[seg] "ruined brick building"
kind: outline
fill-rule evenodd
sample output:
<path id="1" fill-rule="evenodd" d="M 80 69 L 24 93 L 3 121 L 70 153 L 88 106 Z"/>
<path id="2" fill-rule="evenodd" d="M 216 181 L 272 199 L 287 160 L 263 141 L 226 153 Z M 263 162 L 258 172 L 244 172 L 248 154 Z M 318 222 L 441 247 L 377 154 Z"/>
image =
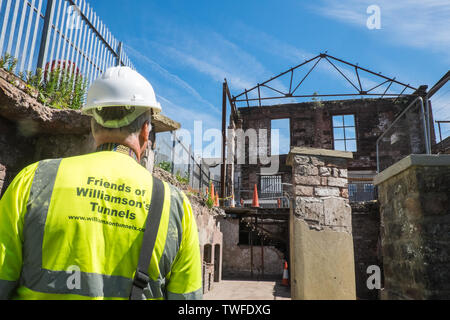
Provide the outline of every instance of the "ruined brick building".
<path id="1" fill-rule="evenodd" d="M 233 194 L 236 201 L 236 208 L 226 208 L 227 216 L 224 229 L 224 256 L 223 273 L 225 277 L 242 276 L 281 277 L 284 260 L 293 260 L 292 254 L 297 255 L 301 252 L 293 252 L 288 240 L 291 236 L 289 228 L 289 209 L 299 210 L 299 199 L 337 199 L 351 208 L 351 217 L 346 228 L 351 233 L 354 257 L 356 296 L 361 299 L 379 299 L 379 292 L 367 288 L 366 284 L 368 267 L 374 265 L 382 267 L 380 228 L 380 214 L 374 178 L 377 173 L 377 141 L 405 109 L 418 97 L 425 99 L 427 87 L 413 88 L 409 94 L 392 97 L 385 96 L 386 91 L 376 97 L 364 96 L 368 92 L 357 89 L 362 98 L 341 100 L 322 101 L 318 99 L 308 102 L 270 104 L 263 100 L 259 90 L 268 86 L 276 77 L 236 97 L 231 97 L 226 81 L 224 85 L 224 102 L 227 94 L 231 108 L 231 113 L 228 128 L 233 135 L 240 128 L 244 133 L 251 129 L 266 130 L 268 136 L 262 153 L 271 156 L 271 134 L 273 121 L 283 119 L 289 133 L 287 149 L 292 153 L 295 148 L 302 147 L 326 150 L 338 150 L 351 152 L 352 156 L 341 171 L 314 164 L 305 166 L 292 165 L 288 160 L 288 154 L 279 154 L 279 170 L 274 174 L 264 174 L 261 169 L 271 166 L 258 160 L 257 164 L 250 164 L 249 157 L 261 152 L 259 145 L 252 145 L 249 141 L 250 134 L 245 136 L 245 165 L 236 161 L 237 145 L 243 140 L 229 140 L 227 147 L 234 151 L 228 154 L 227 165 L 224 169 L 227 177 L 221 182 L 226 185 L 225 195 Z M 389 147 L 384 153 L 380 152 L 380 162 L 401 160 L 405 155 L 413 153 L 424 153 L 426 140 L 421 131 L 422 120 L 419 109 L 404 120 L 402 129 L 388 141 Z M 260 200 L 260 208 L 252 208 L 253 189 L 256 184 Z M 321 227 L 328 224 L 319 217 L 308 217 L 307 221 L 316 223 Z M 281 94 L 278 90 L 276 98 L 292 98 L 292 92 Z M 307 205 L 305 210 L 311 213 L 317 208 L 318 202 L 313 209 Z M 248 98 L 252 91 L 257 91 L 255 99 Z M 248 106 L 236 107 L 237 100 Z M 230 261 L 232 256 L 240 256 L 237 260 Z M 434 131 L 430 130 L 431 138 L 434 142 Z M 385 83 L 394 80 L 389 78 Z M 285 73 L 293 72 L 294 68 Z"/>
<path id="2" fill-rule="evenodd" d="M 331 172 L 317 174 L 317 185 L 321 184 L 320 178 L 336 179 L 336 195 L 351 198 L 355 258 L 356 280 L 359 298 L 373 298 L 373 294 L 365 289 L 366 268 L 371 265 L 381 265 L 378 248 L 379 244 L 379 215 L 376 196 L 373 180 L 377 169 L 375 144 L 377 139 L 403 109 L 409 104 L 410 100 L 400 100 L 394 103 L 394 99 L 359 99 L 353 100 L 313 102 L 248 108 L 239 108 L 240 124 L 244 131 L 251 128 L 266 129 L 270 135 L 272 119 L 288 119 L 290 124 L 290 147 L 307 147 L 334 150 L 337 142 L 334 133 L 340 130 L 352 133 L 345 137 L 354 142 L 355 149 L 353 159 L 348 162 L 348 184 L 340 184 L 339 180 Z M 275 176 L 263 176 L 259 170 L 266 165 L 260 164 L 235 165 L 235 194 L 237 204 L 243 199 L 250 204 L 253 186 L 257 185 L 261 199 L 273 196 L 282 198 L 291 193 L 292 169 L 287 163 L 287 154 L 280 155 L 280 168 Z M 281 275 L 284 258 L 288 259 L 288 250 L 286 241 L 280 243 L 279 238 L 288 239 L 287 219 L 277 220 L 287 216 L 285 207 L 272 213 L 272 220 L 260 220 L 260 226 L 273 232 L 261 232 L 266 234 L 266 248 L 260 250 L 261 242 L 260 237 L 254 236 L 253 255 L 255 273 L 260 275 L 262 266 L 260 251 L 264 250 L 264 259 L 265 275 Z M 235 225 L 233 234 L 241 236 L 235 243 L 240 245 L 244 259 L 233 260 L 241 266 L 232 265 L 225 251 L 224 276 L 236 274 L 237 270 L 249 274 L 250 254 L 249 242 L 242 239 L 242 234 L 247 230 L 242 221 L 249 219 L 230 210 L 236 219 L 229 219 L 228 225 Z M 276 184 L 268 194 L 261 187 L 265 180 L 269 180 Z M 301 190 L 301 195 L 313 196 L 313 187 L 306 187 Z M 236 256 L 236 246 L 229 250 Z M 228 238 L 228 232 L 224 231 L 224 238 Z M 262 206 L 271 207 L 269 203 Z M 270 242 L 277 244 L 271 246 Z"/>

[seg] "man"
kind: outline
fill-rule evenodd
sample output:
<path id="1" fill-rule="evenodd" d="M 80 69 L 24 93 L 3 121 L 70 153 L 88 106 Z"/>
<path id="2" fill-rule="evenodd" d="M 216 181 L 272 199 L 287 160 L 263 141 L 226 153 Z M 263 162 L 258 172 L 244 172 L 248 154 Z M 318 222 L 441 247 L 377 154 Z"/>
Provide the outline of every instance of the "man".
<path id="1" fill-rule="evenodd" d="M 151 114 L 161 110 L 151 86 L 141 75 L 127 67 L 115 67 L 109 69 L 91 86 L 83 112 L 92 116 L 92 133 L 97 146 L 97 152 L 79 157 L 42 161 L 25 168 L 12 182 L 0 202 L 0 299 L 130 299 L 200 299 L 202 295 L 200 254 L 197 229 L 190 203 L 184 194 L 172 186 L 156 179 L 138 163 L 147 147 L 149 134 L 151 130 Z"/>

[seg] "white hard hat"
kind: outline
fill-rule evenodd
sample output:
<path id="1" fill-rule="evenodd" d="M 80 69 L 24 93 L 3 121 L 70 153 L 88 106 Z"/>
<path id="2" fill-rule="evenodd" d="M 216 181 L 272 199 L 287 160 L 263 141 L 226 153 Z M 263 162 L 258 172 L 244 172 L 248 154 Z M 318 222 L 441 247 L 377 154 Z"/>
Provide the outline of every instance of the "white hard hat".
<path id="1" fill-rule="evenodd" d="M 82 111 L 84 114 L 93 116 L 100 125 L 110 128 L 118 128 L 126 126 L 131 123 L 138 117 L 146 111 L 151 109 L 156 113 L 162 112 L 160 104 L 157 100 L 152 86 L 142 75 L 128 67 L 111 67 L 104 72 L 90 87 L 87 96 L 87 102 Z M 117 106 L 134 107 L 135 111 L 123 119 L 104 122 L 97 112 L 107 107 L 119 107 Z"/>

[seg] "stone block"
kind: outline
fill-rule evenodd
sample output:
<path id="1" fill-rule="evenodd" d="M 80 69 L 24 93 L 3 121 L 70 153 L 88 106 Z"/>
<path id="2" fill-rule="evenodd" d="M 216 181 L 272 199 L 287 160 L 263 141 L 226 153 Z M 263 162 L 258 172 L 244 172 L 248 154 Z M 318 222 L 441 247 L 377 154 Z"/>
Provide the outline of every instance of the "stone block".
<path id="1" fill-rule="evenodd" d="M 311 157 L 311 161 L 314 166 L 324 166 L 325 164 L 323 160 L 317 157 Z"/>
<path id="2" fill-rule="evenodd" d="M 314 192 L 314 188 L 313 187 L 297 185 L 295 189 L 295 194 L 298 196 L 313 196 Z"/>
<path id="3" fill-rule="evenodd" d="M 339 169 L 339 177 L 346 178 L 348 178 L 348 170 L 346 169 Z"/>
<path id="4" fill-rule="evenodd" d="M 324 206 L 323 202 L 319 199 L 307 197 L 296 197 L 295 206 L 295 215 L 300 218 L 313 221 L 322 224 L 324 223 Z"/>
<path id="5" fill-rule="evenodd" d="M 320 167 L 319 170 L 319 175 L 324 177 L 328 177 L 331 176 L 331 169 L 326 167 Z"/>
<path id="6" fill-rule="evenodd" d="M 351 227 L 352 223 L 351 222 L 351 208 L 346 199 L 340 198 L 331 197 L 323 199 L 324 209 L 324 217 L 325 225 L 330 226 L 340 226 Z"/>
<path id="7" fill-rule="evenodd" d="M 303 156 L 297 155 L 294 157 L 294 161 L 295 165 L 301 165 L 310 163 L 310 158 L 306 156 Z"/>
<path id="8" fill-rule="evenodd" d="M 337 168 L 332 168 L 332 173 L 333 177 L 339 178 L 337 177 L 339 177 L 339 169 Z"/>
<path id="9" fill-rule="evenodd" d="M 340 187 L 346 187 L 348 182 L 349 181 L 345 178 L 341 178 L 329 177 L 328 180 L 328 184 L 329 186 Z"/>
<path id="10" fill-rule="evenodd" d="M 300 185 L 314 186 L 318 186 L 321 185 L 321 181 L 319 176 L 309 176 L 295 175 L 294 178 L 295 184 Z"/>
<path id="11" fill-rule="evenodd" d="M 316 187 L 315 190 L 315 195 L 319 197 L 331 197 L 333 196 L 338 197 L 340 196 L 340 192 L 339 188 L 329 187 Z"/>
<path id="12" fill-rule="evenodd" d="M 305 176 L 316 176 L 319 174 L 319 170 L 316 166 L 310 165 L 299 165 L 294 168 L 294 174 L 297 174 Z"/>

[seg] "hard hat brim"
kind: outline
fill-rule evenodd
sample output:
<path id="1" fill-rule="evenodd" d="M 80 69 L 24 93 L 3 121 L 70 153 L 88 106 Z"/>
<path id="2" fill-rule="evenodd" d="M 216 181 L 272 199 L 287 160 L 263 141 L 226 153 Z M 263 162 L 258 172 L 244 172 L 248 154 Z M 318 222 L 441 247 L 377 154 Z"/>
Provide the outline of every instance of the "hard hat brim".
<path id="1" fill-rule="evenodd" d="M 100 102 L 102 103 L 97 103 L 94 105 L 87 105 L 82 109 L 82 113 L 88 115 L 92 115 L 93 110 L 94 110 L 98 108 L 117 107 L 129 107 L 144 108 L 153 110 L 156 113 L 160 113 L 162 109 L 160 103 L 156 103 L 156 105 L 150 105 L 143 103 L 141 104 L 137 103 L 129 104 L 131 103 L 109 102 Z"/>

